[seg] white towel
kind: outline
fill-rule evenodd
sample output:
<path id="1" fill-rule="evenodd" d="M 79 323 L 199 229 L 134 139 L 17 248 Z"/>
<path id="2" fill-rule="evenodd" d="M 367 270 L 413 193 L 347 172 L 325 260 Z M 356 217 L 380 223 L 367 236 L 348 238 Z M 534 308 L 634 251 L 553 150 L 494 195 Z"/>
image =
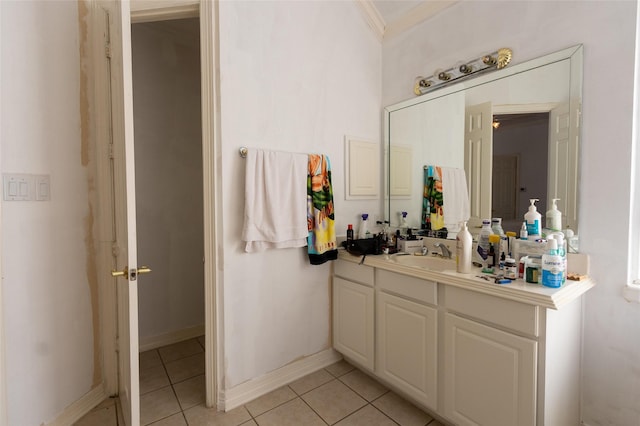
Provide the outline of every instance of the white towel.
<path id="1" fill-rule="evenodd" d="M 450 231 L 457 232 L 460 228 L 460 222 L 468 220 L 470 216 L 470 204 L 465 171 L 461 169 L 449 167 L 442 167 L 442 177 L 443 209 L 445 227 Z"/>
<path id="2" fill-rule="evenodd" d="M 245 252 L 259 251 L 268 248 L 306 247 L 308 234 L 307 219 L 307 180 L 308 156 L 303 154 L 250 149 L 246 156 L 245 206 L 244 225 L 241 240 L 246 241 Z"/>

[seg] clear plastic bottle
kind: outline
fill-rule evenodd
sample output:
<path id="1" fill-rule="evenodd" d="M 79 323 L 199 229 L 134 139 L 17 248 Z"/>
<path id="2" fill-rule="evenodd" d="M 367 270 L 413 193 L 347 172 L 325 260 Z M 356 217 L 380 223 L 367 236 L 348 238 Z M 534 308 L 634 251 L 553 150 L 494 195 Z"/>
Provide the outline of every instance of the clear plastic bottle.
<path id="1" fill-rule="evenodd" d="M 562 230 L 562 213 L 558 210 L 556 202 L 561 199 L 556 198 L 552 198 L 552 206 L 546 213 L 546 228 L 551 232 L 558 232 Z"/>
<path id="2" fill-rule="evenodd" d="M 502 218 L 492 218 L 491 221 L 491 228 L 493 233 L 502 236 L 506 235 L 501 225 Z"/>
<path id="3" fill-rule="evenodd" d="M 491 227 L 491 221 L 488 219 L 484 219 L 483 222 L 482 228 L 478 236 L 477 252 L 482 263 L 483 268 L 487 268 L 487 261 L 490 247 L 489 236 L 493 234 Z"/>
<path id="4" fill-rule="evenodd" d="M 369 215 L 365 213 L 361 215 L 360 228 L 359 226 L 358 238 L 361 239 L 366 239 L 371 234 L 368 230 L 368 224 L 367 220 Z"/>
<path id="5" fill-rule="evenodd" d="M 472 237 L 467 227 L 467 223 L 465 220 L 462 224 L 461 228 L 456 237 L 456 268 L 458 273 L 469 274 L 471 273 L 471 264 L 472 242 Z"/>

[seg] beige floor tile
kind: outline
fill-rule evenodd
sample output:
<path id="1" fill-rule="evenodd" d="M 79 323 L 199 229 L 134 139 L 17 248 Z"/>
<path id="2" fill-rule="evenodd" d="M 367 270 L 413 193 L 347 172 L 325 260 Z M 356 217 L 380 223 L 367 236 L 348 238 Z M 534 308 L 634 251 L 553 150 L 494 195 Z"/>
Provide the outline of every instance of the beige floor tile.
<path id="1" fill-rule="evenodd" d="M 117 426 L 117 418 L 116 407 L 109 399 L 104 401 L 84 416 L 73 425 L 75 426 Z"/>
<path id="2" fill-rule="evenodd" d="M 203 404 L 191 408 L 185 411 L 184 412 L 187 422 L 189 426 L 238 426 L 248 421 L 252 418 L 249 413 L 244 407 L 240 407 L 227 412 L 218 411 L 214 408 L 208 408 Z"/>
<path id="3" fill-rule="evenodd" d="M 181 382 L 174 385 L 174 390 L 176 394 L 183 411 L 194 406 L 205 403 L 205 396 L 206 392 L 205 388 L 206 384 L 204 375 L 200 375 Z"/>
<path id="4" fill-rule="evenodd" d="M 344 360 L 335 363 L 324 368 L 335 377 L 339 377 L 353 370 L 354 368 L 353 366 Z"/>
<path id="5" fill-rule="evenodd" d="M 297 398 L 282 405 L 259 416 L 255 420 L 259 426 L 326 426 L 321 418 L 299 398 Z"/>
<path id="6" fill-rule="evenodd" d="M 143 369 L 141 369 L 139 374 L 140 386 L 140 395 L 143 395 L 147 393 L 170 385 L 169 379 L 165 370 L 164 366 L 161 364 L 156 366 Z"/>
<path id="7" fill-rule="evenodd" d="M 372 403 L 372 404 L 384 413 L 402 426 L 423 426 L 429 423 L 432 419 L 432 417 L 414 405 L 392 392 L 389 392 Z"/>
<path id="8" fill-rule="evenodd" d="M 396 426 L 397 424 L 371 405 L 366 405 L 366 406 L 337 423 L 336 426 Z"/>
<path id="9" fill-rule="evenodd" d="M 162 364 L 162 361 L 158 352 L 156 349 L 152 350 L 146 351 L 139 354 L 139 364 L 141 372 L 144 369 L 163 365 Z"/>
<path id="10" fill-rule="evenodd" d="M 205 363 L 204 352 L 203 352 L 167 363 L 165 365 L 171 383 L 177 383 L 192 377 L 199 375 L 204 374 L 205 370 Z"/>
<path id="11" fill-rule="evenodd" d="M 329 424 L 333 424 L 349 415 L 367 404 L 365 400 L 359 396 L 340 381 L 334 380 L 311 391 L 301 396 L 308 405 L 324 420 Z"/>
<path id="12" fill-rule="evenodd" d="M 125 425 L 124 419 L 123 416 L 123 412 L 119 398 L 115 398 L 116 400 L 117 417 L 118 421 L 118 425 Z"/>
<path id="13" fill-rule="evenodd" d="M 334 377 L 325 370 L 322 369 L 301 378 L 288 385 L 290 388 L 299 395 L 301 395 L 326 383 L 334 379 Z"/>
<path id="14" fill-rule="evenodd" d="M 197 339 L 204 351 L 205 347 L 205 336 L 199 336 Z"/>
<path id="15" fill-rule="evenodd" d="M 387 388 L 360 370 L 354 369 L 354 370 L 340 377 L 339 380 L 341 381 L 365 399 L 370 402 L 378 398 L 388 392 Z"/>
<path id="16" fill-rule="evenodd" d="M 180 407 L 171 386 L 163 388 L 140 396 L 141 425 L 147 425 L 154 422 L 174 414 L 180 412 Z"/>
<path id="17" fill-rule="evenodd" d="M 180 412 L 173 415 L 153 423 L 149 426 L 187 426 L 186 421 L 182 412 Z"/>
<path id="18" fill-rule="evenodd" d="M 169 362 L 190 356 L 195 354 L 205 352 L 196 338 L 194 338 L 185 341 L 159 348 L 158 350 L 162 359 L 165 364 Z"/>
<path id="19" fill-rule="evenodd" d="M 297 397 L 297 396 L 288 386 L 284 386 L 269 393 L 246 404 L 245 406 L 253 417 L 257 417 L 259 415 L 264 413 Z"/>
<path id="20" fill-rule="evenodd" d="M 253 419 L 247 422 L 242 424 L 241 426 L 258 426 L 256 422 Z"/>
<path id="21" fill-rule="evenodd" d="M 430 426 L 445 426 L 445 424 L 438 421 L 437 420 L 433 420 L 432 422 L 427 425 Z"/>

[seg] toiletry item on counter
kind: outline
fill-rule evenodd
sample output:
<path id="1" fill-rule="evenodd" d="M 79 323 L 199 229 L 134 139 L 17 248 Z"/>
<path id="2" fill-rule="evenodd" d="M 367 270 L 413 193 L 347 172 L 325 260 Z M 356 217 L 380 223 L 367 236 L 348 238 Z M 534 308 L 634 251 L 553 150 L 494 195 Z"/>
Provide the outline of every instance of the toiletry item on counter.
<path id="1" fill-rule="evenodd" d="M 353 241 L 354 237 L 354 233 L 353 226 L 352 224 L 348 224 L 348 226 L 346 234 L 346 241 L 349 242 Z"/>
<path id="2" fill-rule="evenodd" d="M 505 234 L 501 225 L 502 219 L 503 218 L 492 218 L 491 221 L 491 228 L 493 233 L 501 236 L 505 235 Z"/>
<path id="3" fill-rule="evenodd" d="M 509 257 L 513 257 L 513 251 L 516 237 L 516 233 L 512 231 L 508 231 L 507 233 L 506 231 L 507 241 L 507 256 Z"/>
<path id="4" fill-rule="evenodd" d="M 500 255 L 500 242 L 501 240 L 499 235 L 493 234 L 489 236 L 489 244 L 490 242 L 489 253 L 487 259 L 487 268 L 493 268 L 498 266 Z"/>
<path id="5" fill-rule="evenodd" d="M 541 256 L 530 256 L 525 263 L 525 280 L 527 283 L 540 284 L 541 282 Z"/>
<path id="6" fill-rule="evenodd" d="M 534 203 L 540 199 L 530 199 L 530 205 L 527 212 L 524 217 L 526 224 L 528 237 L 526 238 L 533 240 L 541 238 L 541 215 L 538 211 Z"/>
<path id="7" fill-rule="evenodd" d="M 527 221 L 523 222 L 520 232 L 520 239 L 523 240 L 527 240 L 528 238 L 527 228 L 526 226 L 526 222 Z"/>
<path id="8" fill-rule="evenodd" d="M 371 237 L 371 233 L 368 229 L 368 214 L 365 213 L 361 215 L 361 217 L 360 226 L 358 232 L 358 238 L 361 239 L 365 239 Z"/>
<path id="9" fill-rule="evenodd" d="M 526 264 L 528 261 L 528 256 L 524 256 L 520 258 L 518 266 L 518 278 L 522 279 L 525 278 L 525 272 Z"/>
<path id="10" fill-rule="evenodd" d="M 405 211 L 401 211 L 403 212 L 400 212 L 401 217 L 400 218 L 400 228 L 405 229 L 407 229 L 409 226 L 407 221 L 407 217 L 408 213 Z"/>
<path id="11" fill-rule="evenodd" d="M 547 242 L 548 252 L 542 256 L 542 285 L 547 287 L 558 288 L 563 285 L 565 263 L 563 257 L 558 254 L 557 245 L 557 240 L 551 239 Z"/>
<path id="12" fill-rule="evenodd" d="M 546 213 L 545 219 L 546 219 L 545 225 L 546 229 L 550 232 L 556 232 L 561 231 L 562 227 L 562 216 L 560 211 L 558 210 L 556 202 L 561 199 L 556 198 L 552 198 L 552 205 L 550 209 Z"/>
<path id="13" fill-rule="evenodd" d="M 490 228 L 491 223 L 489 219 L 484 219 L 483 222 L 482 228 L 478 236 L 477 251 L 479 259 L 482 264 L 483 268 L 487 268 L 487 260 L 489 253 L 490 246 L 489 237 L 492 233 L 491 226 Z"/>
<path id="14" fill-rule="evenodd" d="M 468 274 L 471 273 L 471 264 L 472 242 L 472 237 L 467 227 L 467 221 L 463 221 L 461 227 L 461 228 L 456 237 L 456 269 L 458 273 Z"/>
<path id="15" fill-rule="evenodd" d="M 398 242 L 398 251 L 401 252 L 413 254 L 418 253 L 422 253 L 423 243 L 422 239 L 414 239 L 410 240 L 406 239 L 399 239 Z"/>
<path id="16" fill-rule="evenodd" d="M 516 266 L 516 264 L 515 259 L 511 258 L 506 258 L 505 261 L 504 271 L 505 275 L 506 278 L 514 280 L 514 279 L 518 278 L 518 266 Z"/>

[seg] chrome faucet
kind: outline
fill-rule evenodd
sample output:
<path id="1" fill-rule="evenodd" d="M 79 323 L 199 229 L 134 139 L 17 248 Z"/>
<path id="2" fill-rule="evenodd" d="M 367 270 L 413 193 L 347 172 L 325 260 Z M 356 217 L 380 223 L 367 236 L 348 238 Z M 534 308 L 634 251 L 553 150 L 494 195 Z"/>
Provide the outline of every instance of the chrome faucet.
<path id="1" fill-rule="evenodd" d="M 452 257 L 452 253 L 451 252 L 445 244 L 438 242 L 434 244 L 434 247 L 439 248 L 440 248 L 442 255 L 442 257 L 451 259 L 450 258 Z"/>

